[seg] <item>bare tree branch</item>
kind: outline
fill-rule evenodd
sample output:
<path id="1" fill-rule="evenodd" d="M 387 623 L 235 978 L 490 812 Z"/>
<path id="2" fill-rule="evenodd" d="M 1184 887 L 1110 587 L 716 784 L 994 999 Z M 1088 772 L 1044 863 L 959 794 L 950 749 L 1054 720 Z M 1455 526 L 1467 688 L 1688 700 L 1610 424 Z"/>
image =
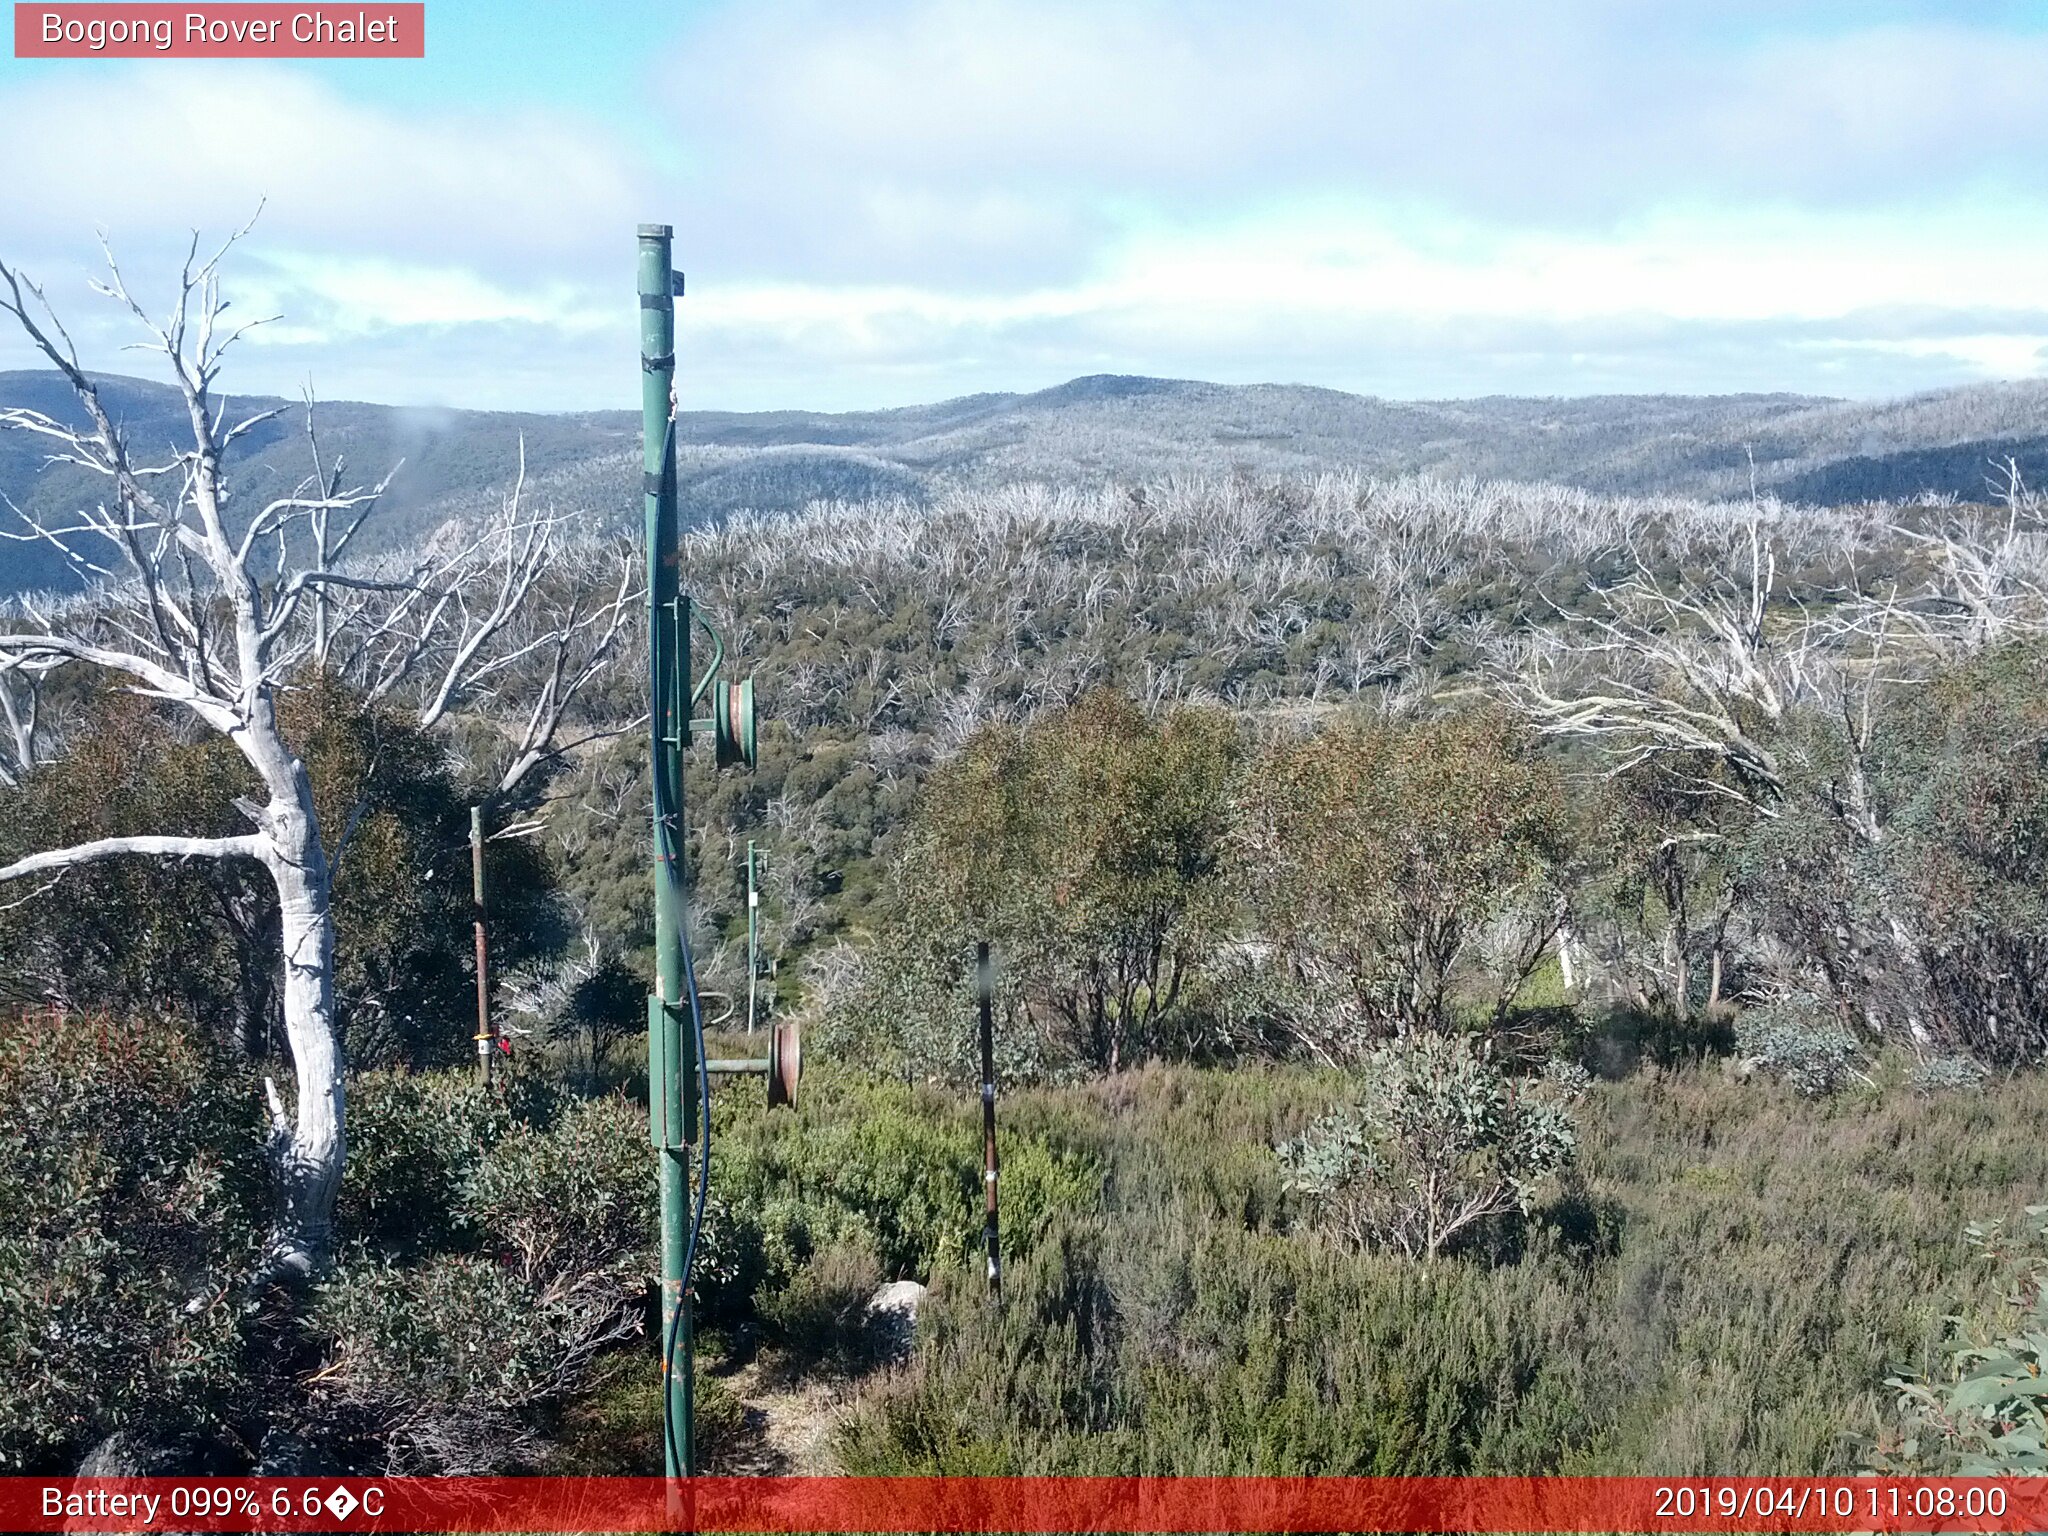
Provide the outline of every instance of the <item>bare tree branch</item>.
<path id="1" fill-rule="evenodd" d="M 267 839 L 255 834 L 228 838 L 208 838 L 157 836 L 113 837 L 29 856 L 0 868 L 0 882 L 54 870 L 59 870 L 120 855 L 150 855 L 187 860 L 195 858 L 219 859 L 241 857 L 263 860 L 272 854 Z"/>

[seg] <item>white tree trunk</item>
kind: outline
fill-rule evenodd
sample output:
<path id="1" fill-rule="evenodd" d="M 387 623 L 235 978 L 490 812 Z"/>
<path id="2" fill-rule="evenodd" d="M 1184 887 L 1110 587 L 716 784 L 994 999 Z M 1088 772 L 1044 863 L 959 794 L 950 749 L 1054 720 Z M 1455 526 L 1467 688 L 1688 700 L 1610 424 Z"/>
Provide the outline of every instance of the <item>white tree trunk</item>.
<path id="1" fill-rule="evenodd" d="M 274 1144 L 280 1200 L 268 1267 L 276 1274 L 312 1275 L 324 1268 L 332 1247 L 332 1212 L 345 1154 L 345 1097 L 342 1055 L 334 1013 L 333 968 L 334 935 L 329 872 L 309 807 L 293 807 L 278 819 L 307 829 L 303 839 L 279 838 L 278 858 L 271 866 L 280 904 L 283 959 L 282 1009 L 286 1035 L 297 1078 L 296 1115 Z"/>
<path id="2" fill-rule="evenodd" d="M 267 686 L 253 696 L 246 727 L 234 733 L 237 744 L 265 781 L 271 796 L 259 818 L 267 847 L 263 857 L 277 891 L 280 910 L 283 1022 L 296 1077 L 296 1114 L 287 1122 L 273 1104 L 273 1148 L 280 1203 L 261 1278 L 306 1277 L 324 1271 L 332 1249 L 332 1214 L 345 1154 L 344 1066 L 335 1015 L 332 877 L 307 772 L 278 734 L 272 697 Z"/>

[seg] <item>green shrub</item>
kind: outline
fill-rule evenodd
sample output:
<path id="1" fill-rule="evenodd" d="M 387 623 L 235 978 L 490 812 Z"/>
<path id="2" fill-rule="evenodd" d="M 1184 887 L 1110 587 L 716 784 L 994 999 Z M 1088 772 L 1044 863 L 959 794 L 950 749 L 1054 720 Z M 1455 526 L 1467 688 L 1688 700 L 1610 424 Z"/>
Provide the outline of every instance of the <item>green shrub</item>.
<path id="1" fill-rule="evenodd" d="M 532 1425 L 531 1412 L 578 1387 L 598 1349 L 639 1329 L 639 1310 L 579 1292 L 536 1291 L 506 1267 L 483 1255 L 442 1254 L 405 1269 L 374 1261 L 347 1266 L 323 1288 L 310 1324 L 328 1349 L 328 1362 L 317 1375 L 311 1405 L 328 1435 L 351 1433 L 374 1446 L 389 1472 L 478 1476 L 536 1464 L 543 1446 Z"/>
<path id="2" fill-rule="evenodd" d="M 250 1315 L 241 1288 L 260 1247 L 268 1210 L 256 1084 L 224 1063 L 206 1042 L 164 1021 L 141 1025 L 56 1012 L 0 1020 L 0 1377 L 0 1471 L 70 1471 L 80 1453 L 111 1431 L 125 1428 L 156 1444 L 212 1435 L 248 1408 L 245 1354 Z"/>
<path id="3" fill-rule="evenodd" d="M 1909 1075 L 1910 1086 L 1922 1094 L 1945 1092 L 1972 1092 L 1980 1090 L 1990 1075 L 1987 1067 L 1975 1058 L 1965 1055 L 1946 1055 L 1931 1058 L 1918 1064 Z"/>
<path id="4" fill-rule="evenodd" d="M 1857 1041 L 1831 1010 L 1810 996 L 1797 994 L 1744 1012 L 1737 1026 L 1736 1047 L 1738 1055 L 1808 1098 L 1832 1094 L 1857 1074 L 1862 1054 Z"/>
<path id="5" fill-rule="evenodd" d="M 2048 1219 L 2048 1206 L 2029 1206 L 2026 1211 L 2032 1236 L 2016 1244 L 2009 1240 L 2003 1220 L 1969 1227 L 1968 1240 L 1995 1273 L 1996 1290 L 1988 1318 L 1973 1322 L 1950 1319 L 1957 1335 L 1940 1376 L 1895 1375 L 1887 1382 L 1897 1393 L 1898 1423 L 1878 1446 L 1877 1459 L 1882 1469 L 1900 1476 L 2038 1476 L 2048 1472 L 2048 1391 L 2042 1384 L 2048 1368 Z"/>
<path id="6" fill-rule="evenodd" d="M 917 1115 L 905 1094 L 883 1092 L 867 1095 L 866 1105 L 842 1105 L 833 1119 L 795 1126 L 797 1134 L 768 1144 L 768 1166 L 761 1171 L 781 1180 L 802 1196 L 811 1242 L 865 1232 L 889 1278 L 915 1276 L 962 1255 L 973 1229 L 973 1196 L 979 1185 L 979 1146 L 944 1116 Z"/>
<path id="7" fill-rule="evenodd" d="M 1569 1075 L 1519 1082 L 1506 1077 L 1485 1049 L 1464 1036 L 1420 1035 L 1380 1048 L 1366 1061 L 1364 1086 L 1357 1102 L 1327 1115 L 1280 1149 L 1290 1188 L 1312 1196 L 1324 1220 L 1355 1246 L 1390 1246 L 1411 1257 L 1435 1257 L 1481 1222 L 1530 1210 L 1537 1184 L 1569 1163 L 1576 1141 L 1567 1101 L 1581 1084 Z"/>
<path id="8" fill-rule="evenodd" d="M 787 1276 L 813 1248 L 806 1232 L 792 1233 L 791 1226 L 801 1227 L 800 1209 L 792 1209 L 794 1202 L 772 1200 L 760 1207 L 737 1205 L 715 1187 L 705 1202 L 705 1213 L 693 1265 L 692 1282 L 703 1319 L 709 1322 L 733 1321 L 744 1314 L 764 1280 L 770 1275 Z M 714 1186 L 720 1183 L 719 1169 L 714 1160 Z"/>
<path id="9" fill-rule="evenodd" d="M 533 1465 L 543 1459 L 542 1411 L 585 1386 L 592 1365 L 606 1349 L 641 1331 L 654 1257 L 654 1218 L 646 1121 L 633 1107 L 611 1099 L 572 1104 L 544 1126 L 519 1120 L 492 1096 L 471 1097 L 446 1083 L 418 1098 L 396 1093 L 391 1101 L 447 1114 L 455 1142 L 471 1149 L 437 1165 L 456 1185 L 435 1230 L 452 1246 L 409 1264 L 358 1251 L 320 1291 L 307 1326 L 326 1363 L 315 1373 L 311 1406 L 321 1434 L 359 1441 L 392 1470 L 468 1475 Z M 394 1115 L 391 1122 L 416 1127 L 421 1119 Z"/>
<path id="10" fill-rule="evenodd" d="M 884 1279 L 922 1278 L 965 1257 L 979 1245 L 982 1219 L 982 1150 L 978 1103 L 963 1093 L 881 1082 L 826 1068 L 806 1078 L 806 1099 L 794 1115 L 761 1116 L 750 1104 L 735 1114 L 722 1097 L 714 1143 L 713 1197 L 748 1232 L 732 1246 L 752 1250 L 739 1260 L 771 1288 L 784 1284 L 813 1254 L 837 1243 L 863 1244 L 877 1256 Z M 998 1131 L 1004 1166 L 1002 1193 L 1005 1225 L 1020 1240 L 1042 1232 L 1054 1210 L 1091 1203 L 1102 1182 L 1099 1162 L 1086 1149 L 1061 1145 L 1012 1121 Z"/>
<path id="11" fill-rule="evenodd" d="M 644 1114 L 619 1099 L 600 1099 L 571 1104 L 549 1128 L 515 1124 L 469 1175 L 455 1206 L 477 1240 L 531 1286 L 556 1292 L 566 1287 L 615 1287 L 635 1293 L 650 1266 L 658 1238 L 657 1206 L 653 1197 L 652 1156 Z"/>
<path id="12" fill-rule="evenodd" d="M 697 1452 L 703 1463 L 715 1468 L 741 1448 L 746 1443 L 747 1407 L 739 1393 L 726 1381 L 707 1371 L 700 1359 L 694 1375 L 693 1413 Z"/>
<path id="13" fill-rule="evenodd" d="M 1158 1068 L 1020 1098 L 1017 1114 L 1053 1145 L 1093 1140 L 1110 1174 L 1098 1206 L 1063 1216 L 1040 1243 L 1012 1254 L 1002 1310 L 989 1308 L 979 1276 L 953 1269 L 934 1277 L 910 1366 L 861 1395 L 835 1448 L 848 1472 L 997 1474 L 1836 1475 L 1855 1471 L 1853 1435 L 1878 1432 L 1887 1372 L 1939 1370 L 1944 1315 L 1980 1288 L 1948 1215 L 1960 1201 L 1994 1210 L 2014 1189 L 2048 1184 L 2048 1077 L 1999 1078 L 1972 1095 L 1860 1094 L 1854 1102 L 1759 1092 L 1716 1067 L 1687 1067 L 1591 1085 L 1573 1108 L 1579 1149 L 1568 1177 L 1489 1263 L 1420 1263 L 1310 1238 L 1271 1150 L 1356 1090 L 1341 1074 L 1289 1068 L 1208 1072 Z"/>
<path id="14" fill-rule="evenodd" d="M 1201 1221 L 1174 1207 L 1115 1223 L 1079 1222 L 1011 1265 L 1000 1310 L 988 1306 L 977 1281 L 955 1276 L 926 1300 L 912 1369 L 868 1395 L 837 1444 L 845 1468 L 862 1475 L 1411 1475 L 1559 1465 L 1590 1440 L 1586 1400 L 1597 1388 L 1590 1363 L 1547 1346 L 1576 1310 L 1558 1276 L 1477 1266 L 1419 1266 L 1377 1254 L 1354 1258 L 1323 1245 Z"/>
<path id="15" fill-rule="evenodd" d="M 562 1403 L 560 1411 L 545 1419 L 548 1474 L 560 1477 L 660 1476 L 664 1463 L 662 1440 L 664 1399 L 661 1363 L 653 1348 L 627 1348 L 606 1355 L 593 1372 L 587 1388 Z M 696 1357 L 694 1407 L 698 1450 L 702 1464 L 713 1473 L 725 1471 L 733 1458 L 759 1443 L 749 1431 L 749 1407 L 724 1372 L 726 1367 L 701 1341 Z"/>
<path id="16" fill-rule="evenodd" d="M 841 1368 L 858 1365 L 866 1358 L 867 1306 L 884 1277 L 873 1252 L 858 1243 L 839 1242 L 815 1254 L 784 1287 L 764 1298 L 760 1312 L 779 1343 L 802 1362 L 823 1362 Z"/>
<path id="17" fill-rule="evenodd" d="M 348 1153 L 337 1203 L 337 1220 L 343 1237 L 409 1250 L 429 1248 L 461 1240 L 456 1230 L 462 1191 L 486 1153 L 517 1125 L 546 1127 L 561 1110 L 561 1088 L 541 1070 L 515 1069 L 509 1083 L 485 1084 L 473 1070 L 363 1072 L 351 1076 L 348 1086 Z"/>
<path id="18" fill-rule="evenodd" d="M 463 1184 L 484 1153 L 509 1128 L 510 1118 L 501 1102 L 473 1072 L 374 1071 L 355 1074 L 348 1083 L 348 1151 L 335 1210 L 341 1236 L 380 1244 L 433 1246 L 450 1240 L 455 1204 Z"/>
<path id="19" fill-rule="evenodd" d="M 1879 732 L 1878 787 L 1892 813 L 1882 873 L 1898 887 L 1917 946 L 1929 1025 L 1945 1047 L 1999 1065 L 2048 1060 L 2048 954 L 2038 937 L 2048 930 L 2048 645 L 2036 639 L 1989 648 L 1946 671 L 1906 698 Z"/>

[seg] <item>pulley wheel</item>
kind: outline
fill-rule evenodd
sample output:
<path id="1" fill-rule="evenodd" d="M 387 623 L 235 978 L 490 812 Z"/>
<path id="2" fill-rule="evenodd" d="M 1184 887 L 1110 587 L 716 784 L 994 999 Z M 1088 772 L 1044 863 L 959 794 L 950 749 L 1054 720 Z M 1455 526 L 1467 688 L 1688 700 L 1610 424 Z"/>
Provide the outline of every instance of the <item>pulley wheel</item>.
<path id="1" fill-rule="evenodd" d="M 767 1077 L 767 1103 L 770 1108 L 795 1106 L 801 1069 L 801 1050 L 798 1025 L 792 1020 L 772 1023 L 770 1034 Z"/>
<path id="2" fill-rule="evenodd" d="M 743 764 L 751 769 L 757 762 L 757 732 L 753 682 L 751 677 L 740 682 L 721 684 L 714 689 L 714 739 L 716 764 L 722 767 Z"/>

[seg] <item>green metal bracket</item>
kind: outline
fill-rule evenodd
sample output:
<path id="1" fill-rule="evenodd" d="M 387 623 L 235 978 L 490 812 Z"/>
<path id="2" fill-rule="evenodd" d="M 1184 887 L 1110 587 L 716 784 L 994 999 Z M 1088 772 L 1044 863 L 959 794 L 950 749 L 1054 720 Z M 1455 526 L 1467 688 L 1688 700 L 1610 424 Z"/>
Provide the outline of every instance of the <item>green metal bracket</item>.
<path id="1" fill-rule="evenodd" d="M 752 677 L 734 683 L 719 681 L 726 652 L 724 642 L 718 630 L 699 614 L 690 615 L 709 637 L 712 645 L 711 661 L 690 691 L 689 708 L 693 709 L 711 694 L 712 715 L 689 720 L 690 730 L 708 729 L 712 733 L 715 763 L 719 768 L 738 765 L 756 766 L 758 755 L 758 737 Z"/>
<path id="2" fill-rule="evenodd" d="M 648 996 L 648 1041 L 651 1084 L 662 1085 L 649 1095 L 650 1140 L 657 1149 L 679 1152 L 696 1142 L 699 1100 L 695 1089 L 694 1032 L 688 1028 L 682 1007 L 667 1005 L 657 996 Z"/>
<path id="3" fill-rule="evenodd" d="M 700 701 L 717 676 L 724 659 L 725 651 L 722 637 L 716 629 L 700 615 L 695 615 L 697 622 L 711 638 L 713 648 L 711 661 L 702 677 L 693 688 L 688 702 L 693 709 Z"/>
<path id="4" fill-rule="evenodd" d="M 673 1076 L 665 1010 L 660 998 L 650 994 L 647 999 L 647 1033 L 650 1091 L 649 1118 L 651 1144 L 657 1149 L 666 1149 L 676 1145 L 673 1128 L 667 1110 L 666 1095 L 660 1090 Z"/>

